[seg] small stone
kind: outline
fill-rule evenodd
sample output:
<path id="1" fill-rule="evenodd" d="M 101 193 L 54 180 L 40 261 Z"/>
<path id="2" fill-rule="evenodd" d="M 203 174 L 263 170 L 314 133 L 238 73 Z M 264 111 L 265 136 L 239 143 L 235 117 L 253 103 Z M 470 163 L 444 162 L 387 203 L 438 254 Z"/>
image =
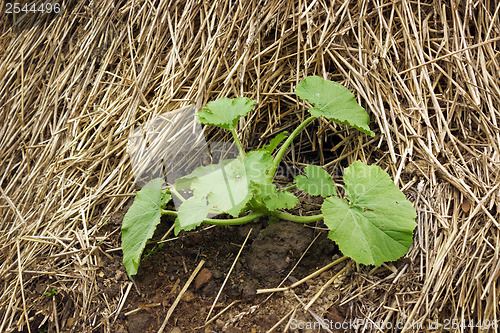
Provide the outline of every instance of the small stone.
<path id="1" fill-rule="evenodd" d="M 204 268 L 198 273 L 198 274 L 195 279 L 195 287 L 197 290 L 204 286 L 204 285 L 208 283 L 208 281 L 212 278 L 212 274 L 208 269 Z"/>
<path id="2" fill-rule="evenodd" d="M 171 333 L 182 333 L 182 331 L 177 327 L 173 328 L 170 332 Z"/>

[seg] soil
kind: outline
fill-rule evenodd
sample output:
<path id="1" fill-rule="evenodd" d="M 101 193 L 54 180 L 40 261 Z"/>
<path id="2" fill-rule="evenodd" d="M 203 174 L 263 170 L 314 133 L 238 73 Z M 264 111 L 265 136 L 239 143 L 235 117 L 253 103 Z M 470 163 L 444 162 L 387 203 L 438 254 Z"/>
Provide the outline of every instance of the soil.
<path id="1" fill-rule="evenodd" d="M 164 332 L 266 332 L 300 304 L 296 295 L 307 303 L 317 290 L 344 265 L 342 264 L 294 289 L 283 292 L 256 294 L 257 289 L 276 288 L 283 280 L 283 286 L 287 286 L 330 263 L 340 255 L 334 243 L 328 239 L 324 225 L 305 225 L 284 221 L 272 224 L 263 219 L 248 225 L 208 227 L 189 232 L 181 232 L 178 238 L 167 242 L 160 248 L 156 246 L 148 246 L 132 287 L 119 314 L 110 316 L 113 332 L 158 332 L 171 306 L 201 260 L 205 261 L 203 268 L 185 292 L 166 325 Z M 99 286 L 106 298 L 112 300 L 122 298 L 129 281 L 122 263 L 121 251 L 112 251 L 101 257 L 101 264 L 97 273 Z M 311 309 L 324 320 L 344 321 L 345 311 L 334 304 L 339 297 L 332 285 Z M 298 322 L 315 323 L 311 314 L 299 310 L 293 315 L 295 326 L 289 329 L 298 332 L 318 332 L 319 330 L 298 329 Z M 153 239 L 160 239 L 174 222 L 166 218 L 159 226 Z M 219 297 L 211 313 L 210 318 L 229 306 L 225 312 L 207 325 L 205 321 L 219 291 Z M 111 233 L 120 224 L 123 217 L 119 216 L 101 231 Z M 116 231 L 106 244 L 119 247 L 120 236 Z M 275 328 L 281 333 L 289 321 L 290 316 Z M 236 257 L 248 235 L 247 241 L 237 262 Z M 233 269 L 222 291 L 220 290 L 233 264 Z M 311 202 L 302 202 L 302 207 L 311 208 Z"/>

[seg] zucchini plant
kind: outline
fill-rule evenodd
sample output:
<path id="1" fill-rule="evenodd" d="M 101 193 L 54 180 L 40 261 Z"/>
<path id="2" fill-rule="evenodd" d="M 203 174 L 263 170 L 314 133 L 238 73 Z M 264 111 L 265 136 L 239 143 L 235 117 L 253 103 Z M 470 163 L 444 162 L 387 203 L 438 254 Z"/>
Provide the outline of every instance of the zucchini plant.
<path id="1" fill-rule="evenodd" d="M 199 167 L 190 174 L 178 179 L 166 189 L 162 189 L 164 182 L 162 178 L 153 179 L 137 193 L 134 202 L 124 217 L 122 228 L 123 261 L 129 276 L 136 274 L 147 241 L 151 238 L 162 215 L 175 215 L 175 235 L 182 230 L 191 230 L 203 223 L 218 225 L 235 225 L 251 222 L 262 215 L 274 220 L 281 219 L 301 223 L 323 220 L 329 231 L 328 237 L 337 243 L 343 254 L 362 264 L 380 265 L 386 261 L 393 261 L 406 254 L 413 241 L 416 214 L 412 205 L 394 183 L 388 174 L 378 166 L 368 166 L 358 160 L 345 169 L 343 176 L 345 194 L 343 198 L 339 196 L 332 178 L 323 168 L 312 164 L 304 168 L 305 174 L 294 178 L 294 184 L 286 189 L 279 189 L 273 182 L 277 167 L 294 138 L 314 119 L 322 117 L 350 126 L 370 136 L 375 136 L 369 127 L 369 117 L 365 110 L 356 102 L 355 97 L 349 90 L 336 82 L 328 81 L 316 76 L 306 78 L 296 86 L 296 94 L 311 104 L 310 117 L 305 120 L 288 136 L 280 132 L 268 145 L 256 150 L 245 152 L 236 133 L 237 121 L 254 109 L 254 101 L 247 98 L 221 98 L 209 103 L 197 113 L 197 120 L 202 124 L 221 127 L 231 133 L 240 154 L 236 158 L 223 160 L 219 163 Z M 284 211 L 294 207 L 299 200 L 289 190 L 295 187 L 311 195 L 325 197 L 321 210 L 322 214 L 310 216 L 297 216 Z M 178 197 L 182 203 L 177 211 L 164 209 L 173 196 Z M 209 214 L 224 214 L 232 216 L 228 219 L 208 218 Z M 189 197 L 185 196 L 186 191 L 193 194 Z"/>

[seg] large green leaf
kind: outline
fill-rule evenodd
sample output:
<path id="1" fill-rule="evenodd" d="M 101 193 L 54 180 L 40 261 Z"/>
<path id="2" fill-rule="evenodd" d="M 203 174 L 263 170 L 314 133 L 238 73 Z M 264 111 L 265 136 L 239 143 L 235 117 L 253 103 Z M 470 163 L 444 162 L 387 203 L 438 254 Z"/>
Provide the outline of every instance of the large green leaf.
<path id="1" fill-rule="evenodd" d="M 197 168 L 189 175 L 177 180 L 175 186 L 177 190 L 185 189 L 189 188 L 193 190 L 194 196 L 200 199 L 204 198 L 208 199 L 209 206 L 237 217 L 250 199 L 251 195 L 249 188 L 249 180 L 247 176 L 244 162 L 239 158 L 224 160 L 217 164 L 210 165 Z"/>
<path id="2" fill-rule="evenodd" d="M 171 198 L 170 194 L 165 194 L 162 190 L 163 179 L 159 178 L 152 180 L 148 183 L 137 193 L 133 203 L 125 215 L 122 224 L 122 240 L 123 262 L 129 276 L 136 275 L 142 253 L 145 247 L 147 240 L 151 238 L 157 225 L 160 221 L 162 209 Z"/>
<path id="3" fill-rule="evenodd" d="M 322 168 L 318 166 L 314 165 L 309 165 L 304 169 L 305 173 L 305 176 L 301 175 L 297 176 L 294 181 L 299 189 L 304 191 L 309 194 L 315 196 L 320 195 L 325 198 L 332 195 L 336 193 L 335 185 L 332 179 L 328 173 Z"/>
<path id="4" fill-rule="evenodd" d="M 251 151 L 246 156 L 222 161 L 221 163 L 197 168 L 190 175 L 177 179 L 175 186 L 177 190 L 188 189 L 193 190 L 195 197 L 199 199 L 208 199 L 209 206 L 237 217 L 251 198 L 252 194 L 249 188 L 251 182 L 257 184 L 264 184 L 270 181 L 269 171 L 273 165 L 273 159 L 269 152 L 265 151 Z M 179 223 L 179 227 L 185 229 L 183 223 Z"/>
<path id="5" fill-rule="evenodd" d="M 308 101 L 314 106 L 309 112 L 316 117 L 324 117 L 353 127 L 371 136 L 375 134 L 370 130 L 369 125 L 370 119 L 364 108 L 361 107 L 357 102 L 354 95 L 345 87 L 335 82 L 326 80 L 316 76 L 310 76 L 301 81 L 296 88 L 296 93 L 299 97 Z"/>
<path id="6" fill-rule="evenodd" d="M 235 128 L 239 118 L 246 115 L 249 111 L 253 110 L 255 101 L 249 99 L 244 97 L 230 99 L 228 98 L 220 98 L 207 104 L 204 109 L 197 112 L 199 122 L 206 125 L 212 125 L 224 128 L 224 129 L 231 130 Z"/>
<path id="7" fill-rule="evenodd" d="M 336 242 L 343 253 L 358 262 L 364 264 L 380 265 L 386 261 L 394 261 L 406 254 L 413 241 L 413 231 L 416 225 L 415 221 L 416 213 L 411 203 L 406 200 L 405 196 L 395 185 L 388 174 L 377 166 L 368 166 L 358 161 L 345 169 L 344 178 L 347 202 L 337 197 L 326 198 L 322 208 L 325 223 L 330 230 L 329 238 Z"/>

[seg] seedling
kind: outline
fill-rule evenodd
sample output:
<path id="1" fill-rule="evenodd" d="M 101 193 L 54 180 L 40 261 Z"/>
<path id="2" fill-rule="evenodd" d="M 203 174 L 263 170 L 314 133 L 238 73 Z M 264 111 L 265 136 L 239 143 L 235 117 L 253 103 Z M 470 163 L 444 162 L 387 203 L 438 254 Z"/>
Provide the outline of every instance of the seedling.
<path id="1" fill-rule="evenodd" d="M 330 230 L 328 237 L 337 243 L 343 254 L 362 264 L 380 265 L 386 261 L 393 261 L 406 254 L 411 245 L 416 215 L 413 206 L 396 186 L 388 174 L 378 166 L 368 166 L 359 161 L 346 168 L 343 175 L 345 198 L 338 197 L 334 181 L 325 170 L 315 165 L 309 165 L 304 170 L 306 174 L 295 177 L 294 186 L 281 190 L 273 182 L 276 171 L 287 149 L 296 136 L 314 119 L 322 117 L 350 126 L 370 136 L 375 136 L 369 127 L 369 117 L 365 110 L 357 103 L 353 94 L 340 84 L 312 76 L 304 79 L 296 88 L 296 94 L 314 106 L 308 110 L 311 116 L 301 123 L 288 137 L 283 133 L 278 134 L 266 147 L 245 153 L 236 133 L 236 125 L 239 119 L 254 109 L 254 101 L 243 97 L 230 99 L 222 98 L 209 103 L 196 114 L 201 124 L 217 126 L 229 130 L 239 151 L 238 157 L 195 169 L 191 174 L 178 179 L 166 189 L 162 189 L 164 178 L 153 179 L 138 192 L 133 203 L 124 218 L 122 228 L 122 246 L 125 266 L 129 276 L 135 275 L 147 241 L 151 238 L 162 215 L 175 215 L 175 235 L 182 230 L 191 230 L 203 223 L 218 225 L 236 225 L 250 222 L 263 215 L 275 220 L 280 219 L 301 223 L 323 220 Z M 295 187 L 309 194 L 326 198 L 321 208 L 322 214 L 311 216 L 296 216 L 283 210 L 293 208 L 298 202 L 297 197 L 287 190 Z M 182 203 L 177 211 L 164 209 L 173 196 L 177 197 Z M 211 214 L 229 214 L 233 218 L 225 219 L 206 218 Z M 194 193 L 189 197 L 182 195 L 187 191 Z"/>
<path id="2" fill-rule="evenodd" d="M 144 256 L 144 259 L 148 258 L 157 253 L 164 245 L 164 243 L 160 243 L 152 249 L 146 249 L 147 255 Z"/>
<path id="3" fill-rule="evenodd" d="M 50 291 L 45 292 L 43 295 L 46 296 L 56 296 L 58 294 L 58 290 L 57 292 L 56 288 L 52 288 L 52 290 Z"/>

